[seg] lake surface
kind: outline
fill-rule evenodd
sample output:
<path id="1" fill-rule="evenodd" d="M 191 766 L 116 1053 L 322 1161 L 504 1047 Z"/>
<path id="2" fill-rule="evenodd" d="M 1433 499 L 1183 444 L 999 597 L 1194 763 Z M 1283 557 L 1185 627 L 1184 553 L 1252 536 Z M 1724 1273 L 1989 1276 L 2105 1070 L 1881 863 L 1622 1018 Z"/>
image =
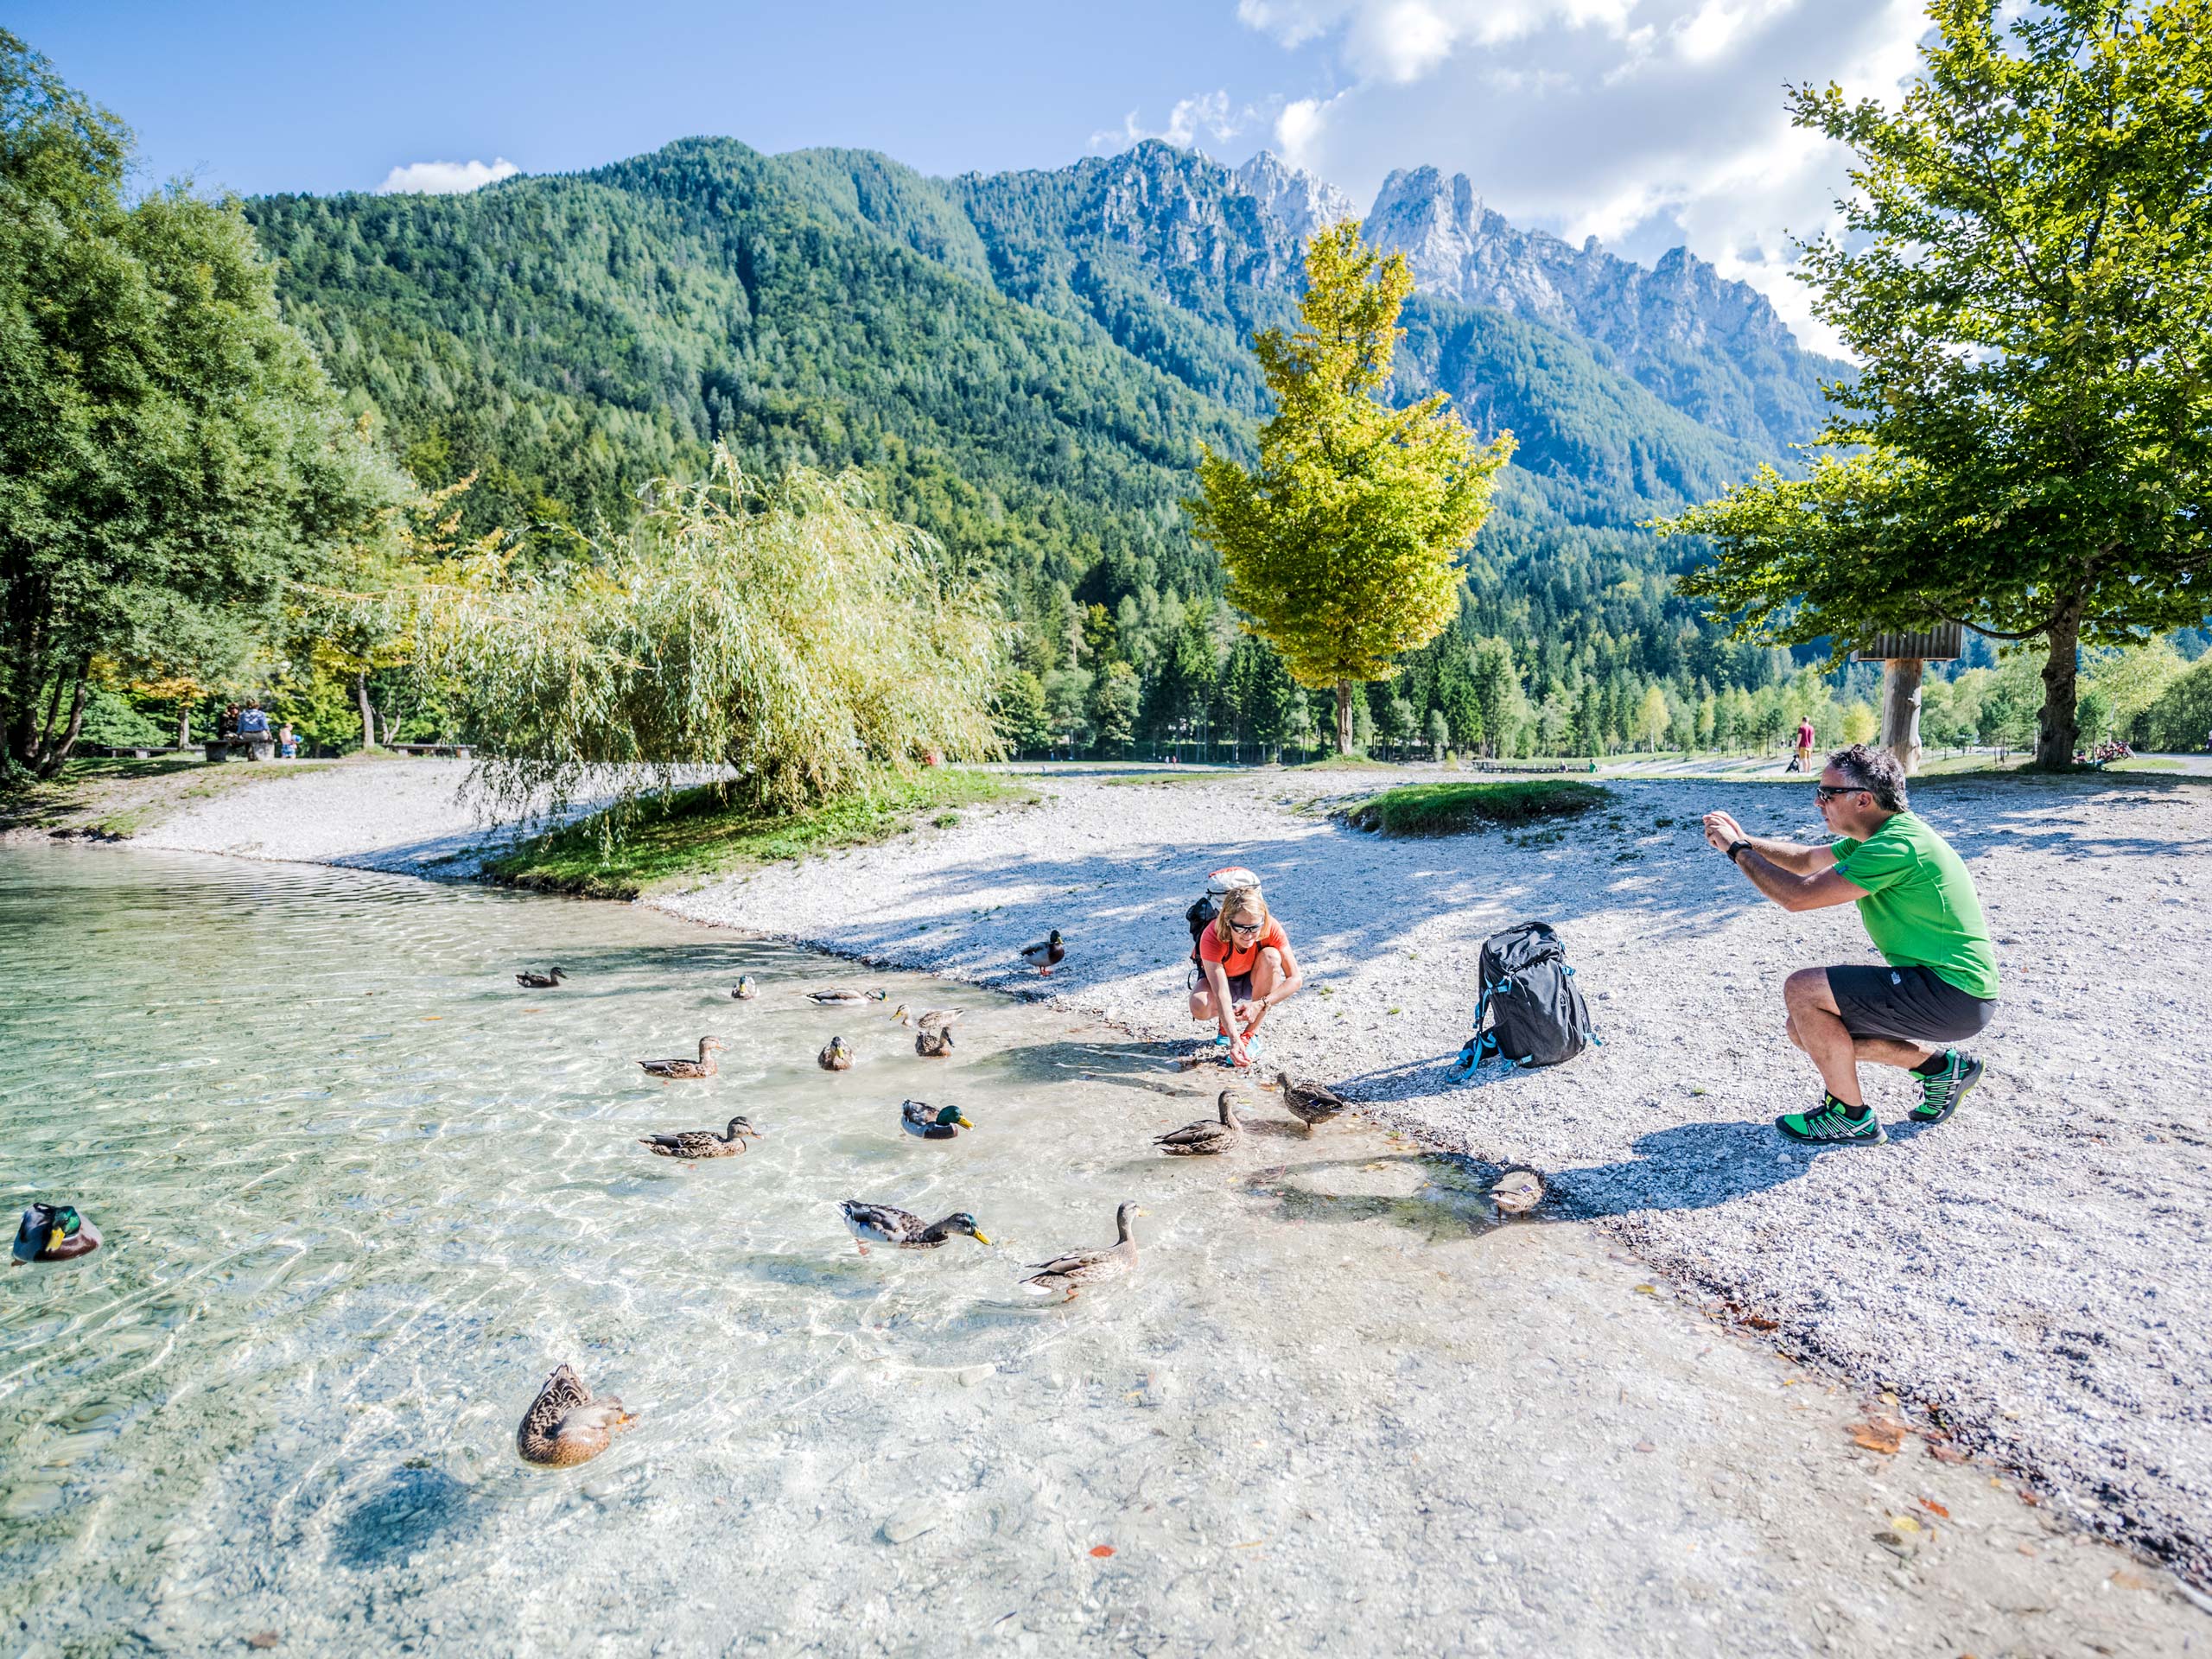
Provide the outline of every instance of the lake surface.
<path id="1" fill-rule="evenodd" d="M 690 927 L 651 912 L 303 867 L 99 850 L 0 848 L 0 1199 L 73 1199 L 107 1238 L 91 1259 L 0 1275 L 0 1613 L 33 1649 L 538 1652 L 1014 1651 L 1510 1651 L 1538 1633 L 1559 1649 L 1790 1649 L 1802 1604 L 1758 1506 L 1712 1484 L 1745 1409 L 1683 1357 L 1710 1337 L 1572 1230 L 1493 1223 L 1476 1173 L 1356 1123 L 1305 1138 L 1266 1095 L 1250 1143 L 1221 1160 L 1162 1160 L 1147 1138 L 1208 1111 L 1213 1084 L 1162 1052 L 1047 1010 Z M 606 1456 L 568 1472 L 521 1465 L 512 1435 L 541 1378 L 563 1360 L 639 1415 Z M 1137 1275 L 1058 1307 L 1017 1289 L 1024 1263 L 1110 1239 L 1122 1198 L 1147 1206 Z M 995 1244 L 859 1255 L 834 1204 L 849 1196 L 975 1215 Z M 637 1135 L 719 1125 L 741 1110 L 765 1131 L 748 1155 L 689 1167 L 647 1155 Z M 886 1014 L 897 1001 L 969 1008 L 951 1059 L 922 1060 Z M 729 1042 L 715 1080 L 646 1081 L 633 1059 L 689 1052 L 708 1033 Z M 978 1128 L 947 1144 L 899 1131 L 906 1096 L 961 1105 Z M 887 988 L 886 1004 L 824 1011 L 799 992 L 837 980 Z M 554 993 L 518 989 L 514 969 L 559 962 L 573 977 Z M 812 1056 L 835 1033 L 859 1052 L 852 1071 L 825 1075 Z M 757 1001 L 728 996 L 741 971 L 761 982 Z"/>

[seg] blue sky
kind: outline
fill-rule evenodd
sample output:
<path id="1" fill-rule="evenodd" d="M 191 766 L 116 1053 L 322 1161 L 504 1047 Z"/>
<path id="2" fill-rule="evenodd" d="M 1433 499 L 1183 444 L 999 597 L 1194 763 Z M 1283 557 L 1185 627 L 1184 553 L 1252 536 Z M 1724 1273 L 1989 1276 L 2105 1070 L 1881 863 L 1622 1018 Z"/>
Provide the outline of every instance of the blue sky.
<path id="1" fill-rule="evenodd" d="M 579 4 L 569 0 L 369 6 L 16 0 L 8 25 L 137 130 L 148 173 L 246 193 L 372 189 L 411 164 L 506 162 L 528 173 L 581 169 L 696 133 L 728 134 L 768 151 L 830 143 L 877 149 L 929 173 L 1055 167 L 1155 134 L 1235 162 L 1266 145 L 1344 188 L 1363 210 L 1389 169 L 1428 163 L 1469 174 L 1478 193 L 1516 223 L 1586 235 L 1646 262 L 1679 242 L 1764 290 L 1814 343 L 1786 235 L 1821 229 L 1843 175 L 1840 156 L 1789 129 L 1780 107 L 1783 81 L 1839 79 L 1853 91 L 1892 92 L 1924 25 L 1922 0 L 1153 0 L 1109 7 L 982 0 L 935 4 Z M 408 178 L 460 181 L 458 167 Z"/>

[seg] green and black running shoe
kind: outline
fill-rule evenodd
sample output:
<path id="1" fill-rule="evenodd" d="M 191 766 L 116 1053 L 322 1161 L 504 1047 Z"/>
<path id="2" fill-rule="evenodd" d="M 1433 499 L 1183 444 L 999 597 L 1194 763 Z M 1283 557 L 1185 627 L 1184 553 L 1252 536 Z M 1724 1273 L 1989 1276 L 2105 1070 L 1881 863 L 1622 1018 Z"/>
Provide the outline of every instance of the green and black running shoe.
<path id="1" fill-rule="evenodd" d="M 1776 1127 L 1786 1139 L 1812 1144 L 1877 1145 L 1887 1142 L 1887 1134 L 1871 1109 L 1862 1106 L 1854 1110 L 1830 1094 L 1824 1095 L 1821 1105 L 1811 1112 L 1787 1114 L 1777 1117 Z"/>
<path id="2" fill-rule="evenodd" d="M 1912 1109 L 1909 1116 L 1914 1122 L 1930 1125 L 1942 1122 L 1951 1115 L 1965 1095 L 1980 1081 L 1984 1072 L 1983 1062 L 1972 1056 L 1952 1049 L 1943 1055 L 1944 1069 L 1933 1076 L 1919 1076 L 1923 1094 L 1922 1102 Z"/>

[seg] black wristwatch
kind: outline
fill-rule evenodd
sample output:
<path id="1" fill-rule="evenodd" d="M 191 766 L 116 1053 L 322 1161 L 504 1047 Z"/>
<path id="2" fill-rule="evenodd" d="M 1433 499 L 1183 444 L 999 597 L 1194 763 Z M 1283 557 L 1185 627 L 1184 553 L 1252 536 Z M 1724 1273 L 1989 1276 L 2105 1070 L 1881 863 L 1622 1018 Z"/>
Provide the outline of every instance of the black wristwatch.
<path id="1" fill-rule="evenodd" d="M 1726 850 L 1726 855 L 1729 857 L 1732 864 L 1737 863 L 1738 854 L 1742 851 L 1751 848 L 1751 844 L 1748 839 L 1738 839 L 1729 845 Z"/>

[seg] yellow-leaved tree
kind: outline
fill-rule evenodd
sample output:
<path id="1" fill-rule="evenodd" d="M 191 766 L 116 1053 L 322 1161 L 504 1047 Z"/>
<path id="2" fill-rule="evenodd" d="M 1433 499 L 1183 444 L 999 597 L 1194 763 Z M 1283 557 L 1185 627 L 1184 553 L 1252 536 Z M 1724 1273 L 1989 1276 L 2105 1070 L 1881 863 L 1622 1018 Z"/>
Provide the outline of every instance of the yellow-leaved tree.
<path id="1" fill-rule="evenodd" d="M 1455 614 L 1459 581 L 1455 563 L 1488 514 L 1494 480 L 1515 448 L 1510 432 L 1481 446 L 1441 391 L 1402 409 L 1381 401 L 1402 331 L 1395 321 L 1414 281 L 1402 253 L 1384 257 L 1362 243 L 1358 222 L 1349 219 L 1316 234 L 1306 249 L 1306 286 L 1298 331 L 1267 330 L 1253 346 L 1275 404 L 1275 415 L 1262 426 L 1256 471 L 1208 450 L 1199 467 L 1200 496 L 1185 504 L 1198 535 L 1218 550 L 1230 579 L 1227 596 L 1278 651 L 1300 684 L 1335 690 L 1338 751 L 1352 752 L 1352 685 L 1386 677 L 1398 654 L 1430 641 Z"/>

